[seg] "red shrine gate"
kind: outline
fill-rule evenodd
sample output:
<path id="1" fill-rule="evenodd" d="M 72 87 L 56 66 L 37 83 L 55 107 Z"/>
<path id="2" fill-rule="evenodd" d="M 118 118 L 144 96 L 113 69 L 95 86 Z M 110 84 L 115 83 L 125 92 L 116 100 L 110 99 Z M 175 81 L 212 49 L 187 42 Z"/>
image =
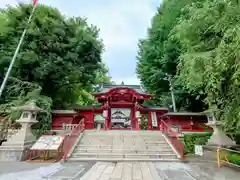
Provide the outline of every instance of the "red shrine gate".
<path id="1" fill-rule="evenodd" d="M 142 90 L 140 86 L 136 85 L 103 85 L 98 93 L 93 94 L 98 101 L 100 105 L 87 107 L 86 106 L 78 107 L 73 110 L 53 110 L 52 126 L 52 130 L 60 130 L 64 129 L 71 130 L 84 118 L 85 129 L 92 129 L 96 128 L 96 123 L 101 119 L 102 124 L 104 124 L 103 128 L 106 130 L 125 129 L 128 130 L 140 130 L 139 123 L 140 117 L 144 117 L 147 122 L 148 126 L 147 130 L 161 130 L 161 126 L 163 121 L 170 126 L 177 127 L 183 131 L 192 132 L 204 132 L 206 128 L 202 128 L 201 126 L 206 123 L 206 116 L 202 114 L 196 113 L 168 113 L 168 108 L 154 107 L 147 107 L 143 105 L 143 101 L 151 99 L 151 95 L 147 94 Z"/>
<path id="2" fill-rule="evenodd" d="M 151 97 L 150 95 L 142 93 L 138 93 L 136 90 L 124 87 L 122 88 L 113 88 L 106 92 L 95 94 L 96 99 L 102 104 L 103 113 L 103 117 L 106 118 L 105 123 L 105 129 L 134 129 L 138 130 L 139 128 L 139 122 L 140 114 L 139 109 L 144 100 L 150 99 Z"/>
<path id="3" fill-rule="evenodd" d="M 104 125 L 104 129 L 108 130 L 121 129 L 125 129 L 140 130 L 139 125 L 140 117 L 144 115 L 148 123 L 148 130 L 159 129 L 160 118 L 159 117 L 165 113 L 168 112 L 168 108 L 148 107 L 143 106 L 143 101 L 151 99 L 151 95 L 145 93 L 139 85 L 122 85 L 103 85 L 98 93 L 93 94 L 98 101 L 101 106 L 82 107 L 78 107 L 73 110 L 69 111 L 63 110 L 57 110 L 53 111 L 52 128 L 54 130 L 61 130 L 65 124 L 77 124 L 81 118 L 85 118 L 85 129 L 94 129 L 95 127 L 96 118 L 102 117 L 105 121 Z"/>

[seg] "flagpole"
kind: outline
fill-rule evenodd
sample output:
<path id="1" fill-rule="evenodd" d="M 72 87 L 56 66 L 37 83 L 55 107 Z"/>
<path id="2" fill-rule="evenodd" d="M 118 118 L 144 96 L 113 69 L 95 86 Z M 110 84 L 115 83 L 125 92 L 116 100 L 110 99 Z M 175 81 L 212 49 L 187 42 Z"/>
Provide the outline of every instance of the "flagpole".
<path id="1" fill-rule="evenodd" d="M 6 74 L 0 88 L 0 98 L 1 98 L 3 91 L 6 85 L 6 83 L 8 79 L 10 74 L 15 61 L 18 54 L 23 41 L 27 31 L 28 27 L 28 26 L 30 23 L 36 8 L 36 2 L 33 7 L 32 11 L 28 19 L 27 24 L 27 25 L 24 30 L 22 34 L 16 49 L 13 57 L 10 64 Z"/>

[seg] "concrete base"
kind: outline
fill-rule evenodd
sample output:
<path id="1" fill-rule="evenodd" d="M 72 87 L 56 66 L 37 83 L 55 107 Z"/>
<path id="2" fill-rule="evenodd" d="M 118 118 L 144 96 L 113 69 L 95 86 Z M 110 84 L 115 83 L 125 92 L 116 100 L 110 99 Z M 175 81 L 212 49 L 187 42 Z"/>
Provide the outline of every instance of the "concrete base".
<path id="1" fill-rule="evenodd" d="M 11 146 L 13 147 L 7 146 L 0 147 L 0 161 L 10 162 L 23 161 L 27 160 L 28 156 L 29 149 L 30 149 L 32 145 L 33 144 L 22 147 L 16 146 L 17 147 Z"/>

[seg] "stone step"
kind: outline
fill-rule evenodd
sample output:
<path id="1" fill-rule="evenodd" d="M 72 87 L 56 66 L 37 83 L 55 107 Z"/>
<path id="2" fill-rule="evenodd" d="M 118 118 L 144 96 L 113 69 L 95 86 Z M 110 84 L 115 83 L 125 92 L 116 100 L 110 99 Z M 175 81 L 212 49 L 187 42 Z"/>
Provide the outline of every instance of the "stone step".
<path id="1" fill-rule="evenodd" d="M 153 137 L 158 138 L 156 137 L 161 137 L 164 135 L 160 134 L 149 134 L 151 135 L 143 134 L 85 134 L 86 136 L 90 136 L 105 137 L 126 137 L 130 136 L 137 137 L 143 137 L 148 138 Z"/>
<path id="2" fill-rule="evenodd" d="M 110 134 L 119 133 L 134 134 L 142 134 L 146 133 L 147 134 L 151 133 L 152 134 L 157 133 L 161 133 L 163 132 L 156 130 L 158 131 L 149 131 L 147 130 L 143 131 L 145 130 L 137 131 L 131 130 L 127 131 L 119 130 L 109 130 L 107 131 L 103 130 L 99 131 L 95 130 L 85 130 L 86 133 L 95 133 L 93 134 L 97 133 L 100 134 L 98 133 Z"/>
<path id="3" fill-rule="evenodd" d="M 166 144 L 166 141 L 153 142 L 141 141 L 140 142 L 136 141 L 129 141 L 131 142 L 127 141 L 106 141 L 108 142 L 104 141 L 90 141 L 92 140 L 86 141 L 85 140 L 80 142 L 82 144 L 101 144 L 112 145 L 127 144 L 135 144 L 150 145 L 162 145 Z"/>
<path id="4" fill-rule="evenodd" d="M 85 136 L 84 134 L 84 138 L 87 140 L 104 140 L 102 141 L 106 140 L 104 141 L 109 140 L 116 140 L 120 141 L 127 140 L 144 141 L 163 141 L 165 140 L 164 137 L 149 138 L 137 137 L 130 136 L 128 137 L 99 137 Z M 129 139 L 130 138 L 132 139 Z"/>
<path id="5" fill-rule="evenodd" d="M 78 145 L 75 148 L 69 160 L 78 161 L 90 160 L 123 161 L 128 161 L 132 159 L 134 161 L 150 161 L 154 160 L 159 161 L 178 160 L 177 156 L 176 156 L 163 136 L 161 132 L 157 132 L 147 131 L 144 132 L 140 131 L 102 131 L 98 132 L 94 131 L 86 131 Z"/>
<path id="6" fill-rule="evenodd" d="M 116 136 L 117 137 L 111 136 L 107 137 L 103 137 L 95 136 L 97 137 L 91 136 L 86 136 L 84 135 L 86 139 L 95 140 L 122 140 L 120 141 L 125 140 L 132 140 L 141 141 L 139 140 L 144 141 L 163 141 L 165 140 L 164 137 L 151 137 L 147 138 L 143 137 L 125 136 L 120 137 Z"/>
<path id="7" fill-rule="evenodd" d="M 93 136 L 104 137 L 102 136 L 106 137 L 110 137 L 108 136 L 115 137 L 125 137 L 129 136 L 144 137 L 148 138 L 151 137 L 162 137 L 162 134 L 158 133 L 160 134 L 127 134 L 129 133 L 121 134 L 122 133 L 116 134 L 103 134 L 105 133 L 100 134 L 96 133 L 96 134 L 91 133 L 93 134 L 85 133 L 86 136 Z"/>
<path id="8" fill-rule="evenodd" d="M 70 161 L 94 161 L 111 162 L 180 162 L 180 160 L 176 158 L 170 159 L 152 158 L 147 158 L 149 159 L 143 158 L 105 158 L 89 157 L 80 157 L 82 158 L 76 157 L 71 157 L 67 160 Z"/>
<path id="9" fill-rule="evenodd" d="M 76 153 L 73 153 L 72 157 L 80 157 L 84 156 L 91 157 L 125 157 L 123 158 L 130 157 L 143 157 L 147 158 L 151 157 L 158 158 L 167 157 L 167 158 L 171 157 L 172 158 L 176 158 L 176 155 L 172 153 L 162 153 L 158 154 L 152 153 L 107 153 L 103 152 L 95 153 L 84 153 L 80 152 L 82 153 L 74 152 Z"/>
<path id="10" fill-rule="evenodd" d="M 154 150 L 150 149 L 137 149 L 139 150 L 131 149 L 80 149 L 76 148 L 74 151 L 74 153 L 81 152 L 98 153 L 99 151 L 99 153 L 103 152 L 110 153 L 153 153 L 158 154 L 168 152 L 172 153 L 172 149 L 168 148 L 167 150 L 167 148 Z"/>
<path id="11" fill-rule="evenodd" d="M 116 146 L 118 145 L 114 145 L 110 144 L 112 145 L 100 144 L 80 144 L 75 147 L 77 148 L 81 148 L 85 149 L 87 148 L 104 149 L 155 149 L 153 150 L 158 149 L 169 148 L 169 146 L 166 141 L 165 144 L 158 145 L 154 145 L 138 144 L 123 144 Z M 130 148 L 126 148 L 126 146 L 130 146 Z"/>
<path id="12" fill-rule="evenodd" d="M 92 147 L 100 149 L 107 147 L 106 148 L 114 149 L 118 148 L 116 149 L 131 149 L 129 148 L 136 149 L 146 149 L 155 148 L 153 149 L 160 148 L 166 148 L 170 146 L 167 143 L 163 144 L 119 144 L 121 145 L 117 144 L 94 144 L 96 143 L 82 144 L 82 143 L 76 147 Z"/>
<path id="13" fill-rule="evenodd" d="M 153 137 L 157 138 L 158 137 L 163 137 L 163 135 L 161 134 L 153 134 L 149 135 L 143 134 L 84 134 L 87 136 L 92 136 L 101 138 L 102 137 L 126 137 L 130 136 L 137 137 L 141 137 L 141 138 L 143 137 L 148 138 Z"/>

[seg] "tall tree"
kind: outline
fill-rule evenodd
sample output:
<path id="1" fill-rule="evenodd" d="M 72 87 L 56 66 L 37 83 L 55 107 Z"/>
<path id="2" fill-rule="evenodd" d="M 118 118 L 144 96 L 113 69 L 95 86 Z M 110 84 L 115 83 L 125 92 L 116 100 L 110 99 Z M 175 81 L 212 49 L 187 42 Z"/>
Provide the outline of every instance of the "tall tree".
<path id="1" fill-rule="evenodd" d="M 181 46 L 179 42 L 172 38 L 170 38 L 173 27 L 178 23 L 178 19 L 186 12 L 182 11 L 185 6 L 198 0 L 165 0 L 158 9 L 156 14 L 152 20 L 152 26 L 148 30 L 148 35 L 146 39 L 140 41 L 139 46 L 137 71 L 140 79 L 142 83 L 149 92 L 153 94 L 155 98 L 155 103 L 163 105 L 168 106 L 172 104 L 171 100 L 171 96 L 169 90 L 169 83 L 166 79 L 167 74 L 173 76 L 172 82 L 174 90 L 176 97 L 176 102 L 179 110 L 181 108 L 188 109 L 194 111 L 201 111 L 203 108 L 202 97 L 195 94 L 190 94 L 186 88 L 184 88 L 174 76 L 176 75 L 178 62 L 181 51 Z"/>
<path id="2" fill-rule="evenodd" d="M 66 18 L 56 9 L 43 5 L 39 5 L 36 10 L 34 18 L 29 26 L 28 31 L 11 74 L 11 76 L 16 77 L 23 81 L 33 82 L 42 87 L 42 94 L 47 96 L 53 99 L 53 104 L 55 108 L 69 108 L 70 105 L 78 102 L 81 91 L 78 89 L 84 89 L 90 92 L 95 84 L 99 82 L 99 73 L 102 79 L 106 70 L 101 61 L 101 54 L 103 50 L 103 45 L 98 36 L 98 30 L 94 25 L 89 26 L 85 20 L 79 17 L 71 18 Z M 5 73 L 15 49 L 20 36 L 26 25 L 26 21 L 31 11 L 32 7 L 26 4 L 20 4 L 16 7 L 11 7 L 1 10 L 1 15 L 5 20 L 3 24 L 0 28 L 0 74 L 1 80 Z"/>
<path id="3" fill-rule="evenodd" d="M 85 105 L 95 101 L 91 95 L 97 85 L 106 82 L 111 82 L 107 75 L 107 69 L 101 58 L 103 50 L 103 44 L 98 35 L 99 30 L 94 25 L 88 25 L 85 19 L 79 17 L 69 18 L 64 17 L 57 9 L 42 5 L 38 5 L 36 9 L 34 17 L 28 28 L 27 33 L 13 68 L 3 95 L 0 100 L 0 111 L 8 115 L 15 120 L 20 114 L 13 112 L 11 108 L 21 105 L 30 100 L 35 100 L 40 107 L 46 111 L 38 117 L 40 122 L 37 126 L 37 131 L 40 133 L 50 128 L 51 116 L 51 108 L 62 108 L 69 109 L 77 104 Z M 9 7 L 0 10 L 0 83 L 2 81 L 14 52 L 22 32 L 26 26 L 27 20 L 32 9 L 32 6 L 27 4 L 20 4 L 15 7 Z"/>
<path id="4" fill-rule="evenodd" d="M 198 91 L 201 89 L 206 96 L 205 102 L 217 112 L 218 118 L 224 122 L 224 127 L 227 132 L 236 132 L 240 133 L 240 118 L 239 114 L 240 108 L 240 95 L 239 84 L 240 80 L 239 57 L 239 52 L 240 48 L 239 43 L 240 23 L 240 5 L 238 0 L 207 0 L 202 3 L 195 3 L 190 6 L 186 7 L 186 15 L 181 17 L 178 24 L 174 29 L 173 39 L 174 37 L 180 42 L 182 49 L 178 70 L 179 70 L 179 78 L 184 86 L 193 91 Z"/>
<path id="5" fill-rule="evenodd" d="M 138 73 L 145 87 L 151 92 L 155 93 L 159 101 L 164 101 L 160 98 L 164 98 L 166 92 L 168 87 L 164 82 L 164 78 L 165 72 L 174 76 L 174 85 L 180 103 L 184 98 L 183 104 L 186 109 L 197 111 L 207 108 L 213 109 L 219 120 L 224 123 L 224 130 L 235 134 L 235 139 L 240 142 L 240 118 L 239 114 L 240 100 L 240 88 L 239 58 L 240 10 L 240 2 L 237 0 L 191 0 L 187 1 L 165 0 L 161 6 L 153 19 L 152 26 L 149 30 L 148 37 L 140 42 L 139 53 Z"/>

